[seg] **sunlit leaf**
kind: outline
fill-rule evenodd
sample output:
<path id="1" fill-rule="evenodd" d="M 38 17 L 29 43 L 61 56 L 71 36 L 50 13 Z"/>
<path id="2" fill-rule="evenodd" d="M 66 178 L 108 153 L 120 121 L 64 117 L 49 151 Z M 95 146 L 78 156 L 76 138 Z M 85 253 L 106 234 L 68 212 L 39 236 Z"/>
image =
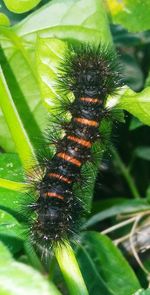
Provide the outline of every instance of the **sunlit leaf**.
<path id="1" fill-rule="evenodd" d="M 150 125 L 150 87 L 145 88 L 143 91 L 137 93 L 128 88 L 124 87 L 118 92 L 118 94 L 117 95 L 108 99 L 107 105 L 108 107 L 112 107 L 114 106 L 119 109 L 122 109 L 127 111 L 136 117 L 142 122 L 147 125 Z"/>
<path id="2" fill-rule="evenodd" d="M 14 260 L 13 259 L 7 249 L 7 247 L 6 249 L 2 243 L 0 245 L 0 251 L 1 255 L 0 260 L 0 290 L 1 294 L 8 295 L 18 295 L 22 294 L 35 295 L 59 295 L 61 294 L 52 283 L 53 282 L 48 282 L 42 275 L 30 267 L 22 263 L 19 263 Z"/>
<path id="3" fill-rule="evenodd" d="M 111 41 L 111 37 L 106 16 L 105 8 L 102 0 L 86 0 L 86 4 L 84 0 L 77 1 L 71 0 L 64 1 L 60 1 L 53 0 L 43 7 L 35 12 L 31 15 L 25 20 L 15 26 L 14 30 L 18 35 L 23 37 L 24 39 L 34 43 L 36 36 L 47 38 L 54 38 L 67 39 L 67 38 L 90 42 L 101 42 L 107 44 Z"/>
<path id="4" fill-rule="evenodd" d="M 142 31 L 150 29 L 149 15 L 150 13 L 150 4 L 149 0 L 125 0 L 121 1 L 115 0 L 107 0 L 107 2 L 111 12 L 113 21 L 118 24 L 120 24 L 128 29 L 129 31 L 134 32 Z"/>
<path id="5" fill-rule="evenodd" d="M 0 25 L 5 26 L 9 26 L 10 24 L 9 18 L 7 17 L 8 16 L 3 13 L 0 13 Z"/>
<path id="6" fill-rule="evenodd" d="M 28 11 L 34 8 L 41 0 L 18 0 L 20 1 L 14 0 L 4 0 L 4 2 L 7 8 L 11 11 L 15 13 L 23 13 Z"/>

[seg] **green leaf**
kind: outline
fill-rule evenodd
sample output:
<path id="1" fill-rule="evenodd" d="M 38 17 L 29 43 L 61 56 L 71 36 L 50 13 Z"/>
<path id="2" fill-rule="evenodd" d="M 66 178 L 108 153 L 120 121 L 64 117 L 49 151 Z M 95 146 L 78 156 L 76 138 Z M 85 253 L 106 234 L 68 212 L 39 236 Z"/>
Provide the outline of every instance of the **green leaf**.
<path id="1" fill-rule="evenodd" d="M 2 209 L 8 212 L 13 214 L 13 216 L 20 215 L 20 219 L 21 218 L 20 205 L 20 203 L 23 198 L 23 194 L 20 192 L 12 191 L 8 189 L 2 188 L 0 188 L 0 209 Z M 9 195 L 9 199 L 8 197 Z"/>
<path id="2" fill-rule="evenodd" d="M 150 126 L 150 87 L 145 88 L 143 91 L 136 93 L 130 89 L 125 87 L 123 87 L 117 92 L 119 93 L 115 96 L 110 98 L 111 97 L 108 98 L 107 105 L 109 107 L 115 106 L 116 108 L 125 110 L 127 111 L 136 117 L 142 122 L 145 124 Z"/>
<path id="3" fill-rule="evenodd" d="M 146 190 L 146 197 L 149 203 L 150 201 L 150 185 L 149 185 Z"/>
<path id="4" fill-rule="evenodd" d="M 103 281 L 111 292 L 110 294 L 130 295 L 141 287 L 132 269 L 119 250 L 115 246 L 111 240 L 107 237 L 98 233 L 94 232 L 88 232 L 83 235 L 81 242 L 82 246 L 87 253 L 89 258 L 87 264 L 85 264 L 86 261 L 84 255 L 85 255 L 79 245 L 79 250 L 80 257 L 79 255 L 80 265 L 84 264 L 84 271 L 86 268 L 86 275 L 90 268 L 89 262 L 91 259 L 91 268 L 94 268 L 96 273 L 103 278 Z M 93 277 L 92 275 L 92 279 L 87 282 L 89 288 L 92 283 Z M 94 295 L 99 293 L 94 292 Z M 105 292 L 104 294 L 109 294 Z"/>
<path id="5" fill-rule="evenodd" d="M 99 295 L 100 290 L 101 292 L 101 294 L 106 295 L 114 295 L 114 294 L 105 281 L 101 275 L 98 271 L 96 266 L 88 252 L 87 248 L 86 250 L 86 245 L 85 247 L 81 245 L 81 242 L 77 250 L 77 258 L 79 262 L 80 268 L 82 273 L 89 292 L 89 294 L 95 295 Z"/>
<path id="6" fill-rule="evenodd" d="M 37 66 L 39 82 L 40 87 L 41 91 L 41 96 L 45 104 L 49 111 L 53 113 L 57 111 L 57 106 L 59 106 L 60 97 L 60 93 L 58 93 L 57 85 L 56 82 L 58 70 L 58 67 L 60 63 L 63 58 L 67 47 L 66 43 L 60 40 L 56 39 L 49 39 L 39 38 L 38 40 L 37 53 Z"/>
<path id="7" fill-rule="evenodd" d="M 131 130 L 131 131 L 136 129 L 144 125 L 143 124 L 143 123 L 137 119 L 138 118 L 133 117 L 130 123 L 129 130 Z"/>
<path id="8" fill-rule="evenodd" d="M 9 18 L 3 13 L 0 12 L 0 25 L 5 26 L 9 26 L 10 24 Z"/>
<path id="9" fill-rule="evenodd" d="M 24 185 L 22 188 L 17 186 L 17 181 L 19 185 L 21 181 L 21 184 L 24 180 L 24 175 L 22 166 L 20 161 L 18 155 L 14 154 L 0 154 L 0 205 L 0 209 L 4 209 L 8 212 L 13 213 L 20 212 L 20 203 L 23 197 L 24 187 Z M 8 190 L 8 189 L 12 189 L 16 184 L 16 191 L 14 190 L 15 191 Z M 9 193 L 9 197 L 8 199 L 8 195 Z M 13 182 L 8 182 L 11 181 Z M 7 185 L 7 189 L 6 188 Z"/>
<path id="10" fill-rule="evenodd" d="M 137 92 L 143 88 L 144 84 L 144 75 L 142 71 L 141 67 L 136 58 L 129 53 L 123 53 L 121 57 L 120 56 L 121 70 L 121 74 L 126 84 L 132 89 Z M 126 46 L 125 43 L 124 46 Z"/>
<path id="11" fill-rule="evenodd" d="M 28 134 L 25 129 L 15 102 L 14 96 L 13 95 L 8 87 L 2 68 L 0 68 L 0 87 L 1 97 L 0 104 L 4 115 L 8 124 L 18 152 L 21 160 L 25 168 L 29 168 L 29 162 L 26 161 L 29 161 L 34 160 L 36 163 L 36 156 L 32 144 L 28 135 Z M 21 95 L 20 98 L 21 100 Z"/>
<path id="12" fill-rule="evenodd" d="M 0 210 L 0 239 L 11 251 L 11 252 L 15 253 L 21 250 L 22 246 L 22 244 L 23 234 L 22 236 L 23 231 L 21 226 L 17 220 L 10 214 L 2 210 Z"/>
<path id="13" fill-rule="evenodd" d="M 147 201 L 143 200 L 126 200 L 128 201 L 123 201 L 122 203 L 115 205 L 98 213 L 93 216 L 84 224 L 84 228 L 86 228 L 92 226 L 97 223 L 110 217 L 114 216 L 118 214 L 123 214 L 141 211 L 149 210 L 150 206 Z"/>
<path id="14" fill-rule="evenodd" d="M 21 160 L 25 168 L 29 168 L 29 161 L 34 160 L 36 163 L 36 157 L 33 146 L 28 133 L 27 132 L 28 128 L 27 123 L 27 115 L 28 117 L 28 121 L 30 117 L 30 124 L 33 124 L 31 128 L 36 128 L 36 131 L 38 131 L 38 128 L 28 108 L 24 102 L 24 98 L 16 81 L 11 69 L 6 60 L 6 66 L 4 63 L 5 57 L 1 49 L 1 63 L 3 67 L 4 72 L 1 67 L 0 74 L 0 88 L 2 96 L 0 103 L 2 110 L 7 122 L 16 146 L 18 152 Z M 18 99 L 17 98 L 21 99 L 22 102 L 21 109 L 18 103 Z M 5 71 L 5 66 L 7 67 Z"/>
<path id="15" fill-rule="evenodd" d="M 18 238 L 18 235 L 19 237 L 22 230 L 21 226 L 20 225 L 16 219 L 10 214 L 5 212 L 6 211 L 0 210 L 0 237 L 3 233 L 3 235 L 11 236 L 10 235 L 14 237 Z"/>
<path id="16" fill-rule="evenodd" d="M 22 182 L 24 179 L 24 173 L 22 165 L 21 167 L 21 162 L 17 154 L 7 153 L 3 153 L 1 154 L 0 155 L 0 178 L 2 178 L 14 181 Z"/>
<path id="17" fill-rule="evenodd" d="M 4 2 L 7 8 L 11 11 L 15 13 L 23 13 L 28 11 L 32 9 L 39 4 L 41 0 L 18 0 L 20 1 L 16 0 L 4 0 Z"/>
<path id="18" fill-rule="evenodd" d="M 131 295 L 150 295 L 150 289 L 149 288 L 146 290 L 141 289 L 136 292 L 133 294 Z"/>
<path id="19" fill-rule="evenodd" d="M 113 21 L 118 24 L 120 24 L 126 28 L 131 32 L 138 32 L 150 29 L 149 14 L 150 16 L 150 4 L 149 0 L 125 0 L 121 2 L 117 3 L 119 2 L 117 0 L 113 0 L 111 4 L 110 2 L 110 7 L 112 15 Z M 108 0 L 108 4 L 109 4 L 109 0 Z"/>
<path id="20" fill-rule="evenodd" d="M 11 29 L 0 27 L 0 44 L 3 49 L 4 53 L 1 51 L 0 57 L 1 61 L 1 64 L 5 78 L 5 83 L 8 87 L 13 99 L 16 108 L 19 114 L 23 125 L 28 134 L 29 138 L 33 145 L 37 148 L 37 138 L 41 137 L 41 130 L 43 131 L 46 125 L 46 119 L 45 121 L 46 114 L 45 110 L 41 103 L 38 84 L 37 78 L 37 74 L 35 68 L 35 63 L 32 63 L 33 59 L 33 51 L 29 50 L 24 46 L 23 41 L 19 38 L 15 34 Z M 14 144 L 3 117 L 0 110 L 0 121 L 1 125 L 0 130 L 0 137 L 2 140 L 2 147 L 7 151 L 15 151 Z M 20 105 L 20 98 L 22 102 Z"/>
<path id="21" fill-rule="evenodd" d="M 134 151 L 134 153 L 136 156 L 145 160 L 149 160 L 150 162 L 150 147 L 146 146 L 141 146 L 137 147 Z"/>
<path id="22" fill-rule="evenodd" d="M 0 188 L 4 188 L 9 189 L 15 191 L 20 191 L 24 192 L 29 189 L 29 184 L 23 182 L 24 180 L 24 173 L 23 168 L 19 159 L 18 155 L 16 154 L 2 153 L 4 154 L 0 154 Z"/>
<path id="23" fill-rule="evenodd" d="M 52 282 L 48 282 L 42 275 L 30 267 L 22 263 L 19 263 L 14 260 L 13 259 L 8 251 L 1 242 L 0 245 L 0 251 L 1 255 L 0 260 L 0 289 L 1 295 L 18 295 L 22 294 L 35 295 L 60 295 L 60 293 L 53 284 Z"/>
<path id="24" fill-rule="evenodd" d="M 14 142 L 11 137 L 11 135 L 6 122 L 1 109 L 0 107 L 0 143 L 1 149 L 2 149 L 8 152 L 14 152 L 15 150 L 15 146 Z"/>
<path id="25" fill-rule="evenodd" d="M 88 295 L 88 292 L 85 284 L 82 277 L 80 270 L 73 251 L 70 245 L 66 242 L 66 243 L 59 245 L 55 248 L 55 254 L 59 265 L 61 270 L 64 277 L 70 293 L 68 294 L 73 295 Z"/>
<path id="26" fill-rule="evenodd" d="M 31 42 L 35 42 L 37 36 L 47 38 L 70 39 L 74 39 L 82 41 L 94 42 L 99 43 L 100 41 L 105 44 L 111 42 L 111 37 L 110 33 L 104 5 L 102 0 L 86 0 L 86 2 L 83 0 L 78 1 L 70 0 L 63 1 L 59 0 L 54 0 L 49 3 L 37 11 L 32 14 L 26 19 L 14 27 L 14 30 L 18 35 Z"/>

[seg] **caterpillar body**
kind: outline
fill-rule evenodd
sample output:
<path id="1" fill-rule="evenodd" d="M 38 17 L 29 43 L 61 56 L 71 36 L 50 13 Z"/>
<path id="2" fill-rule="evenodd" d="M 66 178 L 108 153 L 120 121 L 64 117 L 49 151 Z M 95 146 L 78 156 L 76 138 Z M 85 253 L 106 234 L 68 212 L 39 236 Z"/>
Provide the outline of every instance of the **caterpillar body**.
<path id="1" fill-rule="evenodd" d="M 64 131 L 64 135 L 56 146 L 56 152 L 52 159 L 47 159 L 44 175 L 38 184 L 35 185 L 38 197 L 36 202 L 29 204 L 32 211 L 36 212 L 36 217 L 30 223 L 30 230 L 33 242 L 38 241 L 43 247 L 49 247 L 55 242 L 59 242 L 72 236 L 79 231 L 80 224 L 82 219 L 85 214 L 85 209 L 80 199 L 74 194 L 74 186 L 79 180 L 81 176 L 81 169 L 85 162 L 89 161 L 91 156 L 91 148 L 96 141 L 100 140 L 99 129 L 100 124 L 106 113 L 105 104 L 107 96 L 115 91 L 120 84 L 119 76 L 117 68 L 117 58 L 113 51 L 107 48 L 104 49 L 102 46 L 95 47 L 85 44 L 79 44 L 76 46 L 70 45 L 63 62 L 60 65 L 59 70 L 58 83 L 63 95 L 71 91 L 74 96 L 74 101 L 68 104 L 68 109 L 71 115 L 71 120 L 63 127 Z"/>

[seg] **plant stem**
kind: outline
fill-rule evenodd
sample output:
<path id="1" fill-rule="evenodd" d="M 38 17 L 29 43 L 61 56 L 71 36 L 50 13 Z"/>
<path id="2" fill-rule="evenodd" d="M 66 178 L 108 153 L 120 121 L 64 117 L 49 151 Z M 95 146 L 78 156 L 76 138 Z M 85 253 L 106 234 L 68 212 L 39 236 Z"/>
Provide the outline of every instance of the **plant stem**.
<path id="1" fill-rule="evenodd" d="M 59 265 L 67 285 L 69 290 L 69 294 L 72 295 L 88 295 L 88 292 L 81 273 L 77 262 L 72 248 L 71 247 L 68 242 L 64 242 L 63 244 L 56 246 L 55 250 L 55 254 Z"/>
<path id="2" fill-rule="evenodd" d="M 126 226 L 126 225 L 131 223 L 134 222 L 137 217 L 133 217 L 129 219 L 119 223 L 113 226 L 108 228 L 105 230 L 100 233 L 102 234 L 107 234 L 121 227 Z"/>
<path id="3" fill-rule="evenodd" d="M 128 169 L 123 162 L 118 153 L 114 147 L 112 147 L 111 150 L 116 162 L 117 167 L 121 170 L 120 171 L 125 179 L 129 187 L 132 194 L 135 199 L 140 199 L 141 197 L 138 191 L 134 181 L 131 175 L 130 174 Z"/>

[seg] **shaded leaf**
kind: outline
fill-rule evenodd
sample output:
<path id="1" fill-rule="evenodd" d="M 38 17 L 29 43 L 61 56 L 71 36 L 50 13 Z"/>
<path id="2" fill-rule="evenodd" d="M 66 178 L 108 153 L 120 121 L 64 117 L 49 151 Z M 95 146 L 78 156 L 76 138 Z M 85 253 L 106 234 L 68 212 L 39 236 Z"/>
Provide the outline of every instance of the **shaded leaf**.
<path id="1" fill-rule="evenodd" d="M 19 251 L 22 247 L 22 245 L 23 233 L 22 228 L 18 221 L 10 214 L 9 214 L 2 210 L 0 210 L 0 239 L 11 251 L 11 252 L 15 253 Z"/>
<path id="2" fill-rule="evenodd" d="M 87 253 L 91 261 L 91 267 L 94 267 L 97 274 L 103 278 L 103 281 L 111 292 L 110 294 L 128 295 L 132 295 L 135 291 L 139 289 L 140 287 L 139 283 L 132 269 L 119 250 L 115 246 L 111 240 L 107 237 L 98 233 L 94 232 L 89 232 L 84 234 L 82 240 L 81 239 L 82 246 Z M 79 258 L 80 264 L 84 263 L 84 270 L 89 271 L 89 260 L 85 266 L 85 259 L 83 250 L 79 246 L 78 250 L 80 254 Z M 88 284 L 89 288 L 92 280 L 86 283 Z M 90 293 L 93 294 L 99 294 L 97 293 Z M 103 294 L 109 294 L 108 292 Z"/>
<path id="3" fill-rule="evenodd" d="M 114 294 L 110 288 L 107 285 L 105 281 L 101 275 L 98 271 L 96 266 L 88 252 L 87 248 L 86 250 L 86 245 L 85 247 L 80 244 L 80 245 L 77 250 L 77 256 L 82 273 L 88 289 L 89 293 L 90 294 L 95 295 L 99 295 L 100 290 L 101 292 L 101 294 L 106 295 L 114 295 Z"/>
<path id="4" fill-rule="evenodd" d="M 143 124 L 143 123 L 137 119 L 138 118 L 133 117 L 130 123 L 129 130 L 131 130 L 131 131 L 136 129 L 144 125 Z"/>
<path id="5" fill-rule="evenodd" d="M 149 210 L 150 206 L 148 202 L 145 200 L 126 200 L 128 201 L 123 201 L 122 204 L 117 204 L 96 214 L 89 219 L 84 225 L 84 229 L 85 228 L 92 226 L 97 223 L 110 217 L 114 216 L 118 214 L 122 214 L 136 212 L 140 211 Z"/>
<path id="6" fill-rule="evenodd" d="M 22 230 L 21 226 L 20 225 L 16 219 L 10 214 L 9 214 L 6 212 L 2 210 L 0 210 L 0 236 L 1 234 L 5 235 L 10 236 L 10 235 L 17 238 L 19 237 Z"/>
<path id="7" fill-rule="evenodd" d="M 145 160 L 150 160 L 150 147 L 146 146 L 141 146 L 137 147 L 134 151 L 134 153 L 136 156 Z"/>

